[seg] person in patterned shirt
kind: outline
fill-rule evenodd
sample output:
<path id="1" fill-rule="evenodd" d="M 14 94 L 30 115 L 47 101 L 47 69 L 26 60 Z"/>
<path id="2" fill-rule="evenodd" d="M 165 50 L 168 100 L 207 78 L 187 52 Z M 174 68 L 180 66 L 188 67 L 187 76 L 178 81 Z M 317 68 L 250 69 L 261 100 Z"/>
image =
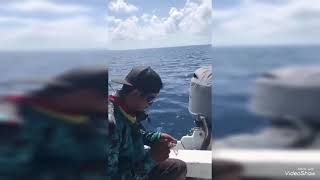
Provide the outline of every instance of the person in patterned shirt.
<path id="1" fill-rule="evenodd" d="M 160 77 L 151 67 L 139 66 L 132 69 L 125 79 L 121 80 L 111 80 L 124 86 L 114 95 L 109 96 L 108 110 L 109 130 L 107 149 L 107 175 L 109 180 L 184 180 L 187 172 L 186 163 L 180 160 L 174 159 L 168 159 L 170 151 L 170 144 L 176 144 L 178 141 L 168 134 L 157 132 L 146 132 L 140 122 L 147 118 L 147 114 L 143 111 L 150 106 L 159 93 L 163 85 Z M 147 150 L 143 145 L 147 145 L 151 148 Z"/>
<path id="2" fill-rule="evenodd" d="M 2 98 L 0 109 L 0 178 L 6 180 L 30 179 L 35 180 L 82 180 L 86 179 L 95 180 L 104 180 L 107 178 L 106 169 L 106 157 L 107 117 L 107 113 L 108 73 L 106 68 L 102 69 L 98 68 L 78 68 L 66 72 L 58 76 L 52 80 L 47 81 L 43 88 L 28 92 L 22 95 L 6 96 Z"/>

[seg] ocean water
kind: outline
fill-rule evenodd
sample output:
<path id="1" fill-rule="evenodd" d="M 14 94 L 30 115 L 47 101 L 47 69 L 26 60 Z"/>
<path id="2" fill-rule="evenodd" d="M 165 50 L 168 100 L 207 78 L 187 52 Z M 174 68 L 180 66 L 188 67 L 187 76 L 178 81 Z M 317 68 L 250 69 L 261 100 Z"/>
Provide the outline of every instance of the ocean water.
<path id="1" fill-rule="evenodd" d="M 118 78 L 123 78 L 130 70 L 133 66 L 142 65 L 147 65 L 152 67 L 157 72 L 158 72 L 164 84 L 164 87 L 161 91 L 159 97 L 149 110 L 149 116 L 151 120 L 151 123 L 144 122 L 145 128 L 152 130 L 160 130 L 164 132 L 167 132 L 173 135 L 177 138 L 179 138 L 188 133 L 191 128 L 194 127 L 193 119 L 188 110 L 189 87 L 191 78 L 196 69 L 202 66 L 211 66 L 213 61 L 212 62 L 211 45 L 205 46 L 194 46 L 169 48 L 123 51 L 109 51 L 108 58 L 111 60 L 109 64 L 110 74 L 111 80 L 113 77 Z M 116 84 L 111 84 L 116 88 L 117 88 Z"/>
<path id="2" fill-rule="evenodd" d="M 171 134 L 178 138 L 188 133 L 193 126 L 193 120 L 187 109 L 188 105 L 188 91 L 190 80 L 194 71 L 199 67 L 204 66 L 212 65 L 211 50 L 211 45 L 206 46 L 195 46 L 171 48 L 151 49 L 141 50 L 119 51 L 95 50 L 97 51 L 82 51 L 28 52 L 0 52 L 0 82 L 4 82 L 19 79 L 25 80 L 32 79 L 46 79 L 72 68 L 87 66 L 93 66 L 108 67 L 109 71 L 109 79 L 123 77 L 129 72 L 132 67 L 139 65 L 149 65 L 161 75 L 164 85 L 164 87 L 158 99 L 148 111 L 150 115 L 151 123 L 144 123 L 147 128 L 151 130 L 160 130 Z M 4 94 L 29 90 L 37 88 L 41 85 L 20 83 L 9 86 L 0 84 L 0 94 Z M 120 88 L 115 84 L 111 84 L 114 89 Z M 108 92 L 112 93 L 110 87 Z"/>
<path id="3" fill-rule="evenodd" d="M 220 138 L 231 135 L 245 132 L 252 133 L 268 126 L 270 122 L 266 118 L 255 115 L 248 111 L 248 106 L 252 92 L 254 91 L 254 83 L 255 79 L 265 72 L 276 68 L 294 65 L 320 65 L 320 61 L 319 57 L 320 47 L 313 46 L 305 47 L 237 47 L 213 48 L 209 45 L 204 46 L 195 46 L 168 48 L 121 51 L 115 51 L 97 50 L 93 51 L 47 52 L 0 52 L 0 82 L 17 79 L 29 79 L 46 78 L 51 77 L 71 68 L 82 66 L 104 66 L 109 68 L 109 79 L 123 77 L 128 73 L 133 66 L 140 65 L 149 65 L 159 73 L 164 83 L 164 89 L 162 90 L 158 99 L 148 111 L 151 119 L 151 123 L 145 123 L 148 129 L 155 130 L 159 130 L 173 134 L 177 139 L 190 132 L 188 131 L 194 126 L 192 117 L 188 111 L 188 94 L 190 80 L 194 71 L 201 66 L 213 66 L 214 79 L 213 92 L 214 115 L 213 126 L 213 133 L 215 138 Z M 36 88 L 37 86 L 26 84 L 21 84 L 17 85 L 7 86 L 0 85 L 0 94 L 4 94 Z M 115 84 L 111 84 L 114 89 L 120 88 Z M 110 87 L 108 92 L 112 93 Z"/>
<path id="4" fill-rule="evenodd" d="M 273 46 L 269 47 L 252 47 L 214 48 L 212 53 L 215 78 L 214 81 L 214 122 L 214 138 L 220 138 L 241 133 L 254 133 L 270 125 L 268 118 L 262 117 L 254 114 L 247 109 L 250 103 L 250 98 L 255 89 L 255 80 L 264 73 L 277 68 L 292 66 L 311 66 L 315 65 L 320 66 L 320 46 Z"/>

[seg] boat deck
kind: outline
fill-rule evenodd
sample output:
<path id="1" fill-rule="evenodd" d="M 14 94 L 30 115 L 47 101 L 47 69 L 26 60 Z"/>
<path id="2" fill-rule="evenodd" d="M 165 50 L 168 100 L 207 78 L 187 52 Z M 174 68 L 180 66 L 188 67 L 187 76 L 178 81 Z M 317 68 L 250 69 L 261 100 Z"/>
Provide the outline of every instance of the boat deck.
<path id="1" fill-rule="evenodd" d="M 188 172 L 187 173 L 187 177 L 195 178 L 200 179 L 212 179 L 212 151 L 196 150 L 179 150 L 177 154 L 177 155 L 172 151 L 171 150 L 170 157 L 170 158 L 183 160 L 187 165 Z"/>

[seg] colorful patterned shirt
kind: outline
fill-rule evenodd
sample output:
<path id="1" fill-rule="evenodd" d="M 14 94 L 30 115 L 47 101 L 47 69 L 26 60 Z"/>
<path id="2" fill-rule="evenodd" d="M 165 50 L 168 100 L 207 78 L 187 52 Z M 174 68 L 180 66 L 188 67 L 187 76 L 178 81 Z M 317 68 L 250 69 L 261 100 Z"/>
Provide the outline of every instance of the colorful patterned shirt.
<path id="1" fill-rule="evenodd" d="M 142 116 L 133 116 L 127 113 L 118 101 L 117 97 L 113 96 L 108 97 L 110 100 L 108 108 L 109 128 L 109 133 L 107 145 L 107 171 L 108 179 L 113 180 L 143 180 L 147 179 L 150 171 L 156 166 L 156 162 L 152 159 L 149 150 L 144 148 L 144 145 L 151 145 L 155 142 L 159 141 L 161 133 L 157 132 L 148 132 L 144 131 L 140 122 L 142 119 L 138 117 Z"/>

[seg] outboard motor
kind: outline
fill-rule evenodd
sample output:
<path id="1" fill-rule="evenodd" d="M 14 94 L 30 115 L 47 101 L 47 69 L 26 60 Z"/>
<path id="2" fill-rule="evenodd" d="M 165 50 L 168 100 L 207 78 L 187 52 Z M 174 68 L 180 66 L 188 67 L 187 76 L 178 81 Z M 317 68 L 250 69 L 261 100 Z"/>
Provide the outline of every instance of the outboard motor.
<path id="1" fill-rule="evenodd" d="M 211 139 L 212 121 L 212 84 L 213 82 L 212 67 L 201 67 L 195 71 L 191 80 L 190 88 L 189 101 L 189 108 L 188 106 L 189 111 L 192 115 L 195 120 L 195 126 L 192 130 L 192 136 L 183 136 L 178 144 L 178 149 L 202 149 L 200 150 L 212 149 L 209 147 Z"/>
<path id="2" fill-rule="evenodd" d="M 285 123 L 296 128 L 300 135 L 290 147 L 304 147 L 309 146 L 314 143 L 315 138 L 320 129 L 320 113 L 319 109 L 320 95 L 320 67 L 290 67 L 288 68 L 283 68 L 272 71 L 266 74 L 261 78 L 257 80 L 257 87 L 256 92 L 253 97 L 252 102 L 250 107 L 253 112 L 260 115 L 271 118 L 273 123 L 278 124 L 284 124 Z"/>

